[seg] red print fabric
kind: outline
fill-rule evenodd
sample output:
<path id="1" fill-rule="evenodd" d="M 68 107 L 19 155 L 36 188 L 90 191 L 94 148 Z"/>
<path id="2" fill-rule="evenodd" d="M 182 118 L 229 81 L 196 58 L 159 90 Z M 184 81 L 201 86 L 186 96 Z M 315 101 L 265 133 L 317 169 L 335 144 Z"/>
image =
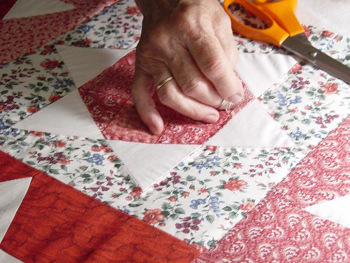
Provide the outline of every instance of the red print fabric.
<path id="1" fill-rule="evenodd" d="M 206 124 L 194 121 L 168 108 L 160 103 L 157 103 L 157 108 L 162 114 L 165 124 L 165 128 L 162 134 L 157 136 L 151 134 L 138 115 L 131 96 L 131 87 L 134 73 L 135 57 L 135 52 L 131 52 L 113 66 L 106 70 L 97 77 L 80 88 L 80 93 L 92 116 L 105 138 L 111 140 L 119 140 L 148 143 L 188 144 L 202 144 L 217 132 L 231 119 L 232 115 L 236 113 L 251 101 L 254 97 L 246 87 L 244 98 L 231 112 L 221 111 L 219 121 L 214 124 Z"/>
<path id="2" fill-rule="evenodd" d="M 88 1 L 82 0 L 66 0 L 65 2 L 73 4 L 76 8 L 71 10 L 39 16 L 27 17 L 18 19 L 0 20 L 0 35 L 5 37 L 0 38 L 0 64 L 3 64 L 32 51 L 61 35 L 69 30 L 73 29 L 76 25 L 80 24 L 97 13 L 104 8 L 117 1 L 115 0 L 92 0 Z"/>
<path id="3" fill-rule="evenodd" d="M 0 151 L 0 182 L 27 177 L 33 177 L 30 187 L 13 221 L 0 246 L 2 250 L 25 262 L 118 262 L 122 263 L 133 262 L 176 262 L 180 263 L 191 262 L 199 253 L 194 248 L 159 230 L 137 219 L 85 195 L 37 170 L 26 165 Z"/>
<path id="4" fill-rule="evenodd" d="M 302 209 L 323 201 L 331 200 L 339 196 L 350 194 L 350 118 L 348 118 L 334 131 L 300 162 L 298 166 L 254 209 L 247 216 L 212 249 L 200 257 L 196 262 L 337 262 L 350 262 L 350 245 L 349 241 L 350 229 L 313 215 Z"/>

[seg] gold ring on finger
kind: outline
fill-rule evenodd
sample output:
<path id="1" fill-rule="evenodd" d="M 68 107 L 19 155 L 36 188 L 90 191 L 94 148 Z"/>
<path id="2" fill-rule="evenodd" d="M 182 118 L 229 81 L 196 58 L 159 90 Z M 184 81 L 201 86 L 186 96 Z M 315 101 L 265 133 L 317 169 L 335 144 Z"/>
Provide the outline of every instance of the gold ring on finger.
<path id="1" fill-rule="evenodd" d="M 173 76 L 170 76 L 164 80 L 157 85 L 156 88 L 157 91 L 161 89 L 164 85 L 173 79 Z"/>

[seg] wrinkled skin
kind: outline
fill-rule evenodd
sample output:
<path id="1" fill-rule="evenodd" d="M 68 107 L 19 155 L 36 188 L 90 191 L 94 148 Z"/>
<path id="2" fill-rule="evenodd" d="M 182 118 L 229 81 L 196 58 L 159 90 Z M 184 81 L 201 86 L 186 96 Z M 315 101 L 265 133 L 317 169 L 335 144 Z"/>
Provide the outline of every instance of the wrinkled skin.
<path id="1" fill-rule="evenodd" d="M 132 92 L 136 107 L 141 118 L 153 134 L 158 134 L 164 129 L 164 124 L 160 114 L 155 107 L 152 95 L 157 92 L 160 102 L 167 106 L 188 117 L 208 123 L 215 123 L 219 117 L 219 112 L 215 108 L 224 99 L 234 103 L 239 102 L 243 95 L 242 84 L 234 73 L 237 57 L 237 52 L 232 33 L 230 20 L 217 0 L 136 0 L 137 4 L 144 16 L 141 38 L 136 50 L 136 67 Z M 171 75 L 175 78 L 156 91 L 155 87 Z"/>

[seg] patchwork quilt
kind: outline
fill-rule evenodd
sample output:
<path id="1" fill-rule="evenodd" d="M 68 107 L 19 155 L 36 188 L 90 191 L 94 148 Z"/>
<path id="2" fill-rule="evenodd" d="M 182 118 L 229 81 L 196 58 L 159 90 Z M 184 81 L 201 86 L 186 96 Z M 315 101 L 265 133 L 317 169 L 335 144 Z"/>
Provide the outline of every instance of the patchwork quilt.
<path id="1" fill-rule="evenodd" d="M 244 84 L 244 99 L 230 111 L 221 111 L 218 123 L 206 124 L 191 120 L 157 102 L 157 106 L 165 121 L 165 130 L 159 135 L 151 135 L 137 114 L 131 95 L 135 58 L 135 49 L 141 33 L 142 16 L 132 0 L 20 0 L 14 1 L 6 0 L 0 6 L 0 154 L 0 262 L 292 262 L 350 262 L 350 118 L 350 92 L 349 85 L 277 48 L 235 36 L 240 55 L 237 72 Z M 313 45 L 350 67 L 350 38 L 309 24 L 304 31 Z"/>

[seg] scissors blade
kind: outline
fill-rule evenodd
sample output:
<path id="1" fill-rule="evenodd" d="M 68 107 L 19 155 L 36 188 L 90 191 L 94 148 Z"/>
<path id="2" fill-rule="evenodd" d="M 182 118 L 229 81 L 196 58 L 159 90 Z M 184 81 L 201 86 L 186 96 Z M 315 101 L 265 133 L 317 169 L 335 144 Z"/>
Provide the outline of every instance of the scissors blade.
<path id="1" fill-rule="evenodd" d="M 303 33 L 290 37 L 289 37 L 282 43 L 282 47 L 291 52 L 299 56 L 312 64 L 317 67 L 323 70 L 337 78 L 338 78 L 350 84 L 350 68 L 329 56 L 315 48 L 311 44 L 307 39 L 304 33 Z"/>

